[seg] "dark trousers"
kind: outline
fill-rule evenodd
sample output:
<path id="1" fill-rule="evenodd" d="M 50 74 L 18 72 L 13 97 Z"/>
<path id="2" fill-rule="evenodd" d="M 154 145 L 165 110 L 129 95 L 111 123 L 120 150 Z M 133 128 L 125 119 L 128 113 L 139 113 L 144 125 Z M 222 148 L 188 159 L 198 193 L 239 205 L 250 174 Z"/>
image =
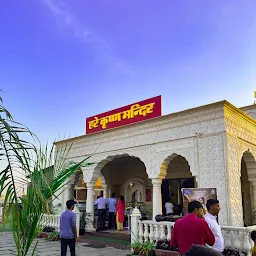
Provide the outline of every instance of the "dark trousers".
<path id="1" fill-rule="evenodd" d="M 75 239 L 65 239 L 61 238 L 61 256 L 66 256 L 67 252 L 67 248 L 69 245 L 70 251 L 71 256 L 76 256 L 75 251 L 75 243 L 76 245 Z"/>
<path id="2" fill-rule="evenodd" d="M 109 221 L 108 226 L 109 229 L 115 228 L 115 223 L 114 225 L 115 221 L 114 223 L 115 217 L 115 213 L 113 212 L 109 212 L 109 216 L 108 221 Z"/>
<path id="3" fill-rule="evenodd" d="M 99 227 L 100 230 L 104 230 L 105 228 L 105 214 L 106 210 L 104 209 L 98 209 L 98 213 Z"/>

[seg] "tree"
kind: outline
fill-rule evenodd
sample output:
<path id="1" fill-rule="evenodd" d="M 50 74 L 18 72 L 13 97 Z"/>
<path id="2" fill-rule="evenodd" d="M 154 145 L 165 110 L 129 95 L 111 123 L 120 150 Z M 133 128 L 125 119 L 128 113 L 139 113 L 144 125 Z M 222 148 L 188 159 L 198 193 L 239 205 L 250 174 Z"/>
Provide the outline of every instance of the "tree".
<path id="1" fill-rule="evenodd" d="M 43 148 L 38 139 L 27 127 L 15 121 L 9 112 L 3 105 L 2 99 L 0 99 L 0 166 L 5 166 L 0 172 L 0 198 L 4 193 L 5 195 L 2 217 L 3 227 L 11 220 L 12 231 L 17 251 L 17 256 L 26 256 L 37 234 L 40 230 L 40 223 L 42 216 L 48 210 L 47 203 L 58 191 L 59 193 L 68 179 L 82 164 L 84 166 L 92 164 L 86 162 L 88 158 L 78 163 L 67 163 L 66 159 L 70 150 L 71 146 L 67 145 L 54 150 L 54 146 L 49 150 L 47 147 Z M 21 191 L 26 186 L 28 195 L 21 197 Z M 34 255 L 37 244 L 36 242 L 32 255 Z M 24 137 L 29 139 L 24 140 Z M 32 140 L 32 143 L 27 140 Z"/>

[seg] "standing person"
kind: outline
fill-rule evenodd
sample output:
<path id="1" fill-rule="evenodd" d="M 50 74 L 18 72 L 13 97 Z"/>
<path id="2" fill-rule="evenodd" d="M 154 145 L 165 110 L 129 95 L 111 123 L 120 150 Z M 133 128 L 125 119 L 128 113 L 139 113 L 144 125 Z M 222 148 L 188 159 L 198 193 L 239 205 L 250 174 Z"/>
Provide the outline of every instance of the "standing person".
<path id="1" fill-rule="evenodd" d="M 224 240 L 222 234 L 220 225 L 217 222 L 217 215 L 219 214 L 220 208 L 219 201 L 215 199 L 209 199 L 206 204 L 207 210 L 208 211 L 206 215 L 205 216 L 205 220 L 215 237 L 215 243 L 212 248 L 217 251 L 219 252 L 223 252 L 224 250 Z"/>
<path id="2" fill-rule="evenodd" d="M 215 239 L 213 233 L 209 228 L 206 221 L 200 217 L 203 215 L 203 207 L 201 203 L 197 201 L 193 201 L 188 204 L 188 214 L 184 217 L 176 221 L 172 232 L 170 244 L 172 246 L 178 247 L 180 254 L 184 254 L 190 249 L 192 245 L 205 245 L 207 244 L 211 246 L 215 243 Z"/>
<path id="3" fill-rule="evenodd" d="M 77 241 L 76 217 L 76 215 L 73 211 L 74 209 L 75 201 L 74 200 L 68 200 L 66 203 L 67 209 L 66 211 L 62 213 L 60 220 L 60 228 L 61 248 L 61 256 L 66 256 L 67 252 L 67 246 L 69 246 L 71 256 L 75 256 L 75 245 Z"/>
<path id="4" fill-rule="evenodd" d="M 173 215 L 173 209 L 174 207 L 171 201 L 171 198 L 169 198 L 167 202 L 165 204 L 166 211 L 166 215 L 171 216 L 169 215 Z"/>
<path id="5" fill-rule="evenodd" d="M 103 197 L 103 193 L 101 193 L 99 197 L 94 203 L 95 207 L 96 205 L 98 210 L 99 228 L 99 231 L 104 231 L 105 229 L 105 221 L 106 205 L 106 201 Z"/>
<path id="6" fill-rule="evenodd" d="M 125 201 L 123 196 L 120 196 L 118 201 L 117 204 L 116 212 L 117 210 L 116 218 L 117 226 L 117 230 L 119 231 L 123 230 L 124 215 L 126 204 L 125 206 Z"/>
<path id="7" fill-rule="evenodd" d="M 114 220 L 114 216 L 116 212 L 116 209 L 117 201 L 115 197 L 116 197 L 116 195 L 113 191 L 112 196 L 112 197 L 107 200 L 107 202 L 109 210 L 109 219 L 108 219 L 109 221 L 108 228 L 111 229 L 113 228 Z"/>

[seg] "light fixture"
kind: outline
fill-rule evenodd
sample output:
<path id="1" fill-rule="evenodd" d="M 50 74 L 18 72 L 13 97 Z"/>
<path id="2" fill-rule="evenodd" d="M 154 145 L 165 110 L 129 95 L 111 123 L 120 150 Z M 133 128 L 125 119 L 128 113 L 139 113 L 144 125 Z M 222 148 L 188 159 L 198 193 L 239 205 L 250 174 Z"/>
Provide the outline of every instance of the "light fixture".
<path id="1" fill-rule="evenodd" d="M 134 185 L 132 181 L 129 183 L 129 187 L 133 187 Z"/>

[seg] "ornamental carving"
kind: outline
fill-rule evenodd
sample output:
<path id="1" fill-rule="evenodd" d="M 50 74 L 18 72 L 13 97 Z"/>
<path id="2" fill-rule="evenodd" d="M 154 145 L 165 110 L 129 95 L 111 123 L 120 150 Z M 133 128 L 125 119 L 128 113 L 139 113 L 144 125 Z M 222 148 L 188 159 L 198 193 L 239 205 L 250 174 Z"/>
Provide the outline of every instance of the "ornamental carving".
<path id="1" fill-rule="evenodd" d="M 144 164 L 146 168 L 146 171 L 148 171 L 150 167 L 149 162 L 150 164 L 150 148 L 148 147 L 141 147 L 139 148 L 133 148 L 121 151 L 113 151 L 102 154 L 97 154 L 93 155 L 90 159 L 90 163 L 91 162 L 95 163 L 95 165 L 90 167 L 91 168 L 82 168 L 84 174 L 84 178 L 85 182 L 94 182 L 98 177 L 102 177 L 101 172 L 102 168 L 109 162 L 116 158 L 124 156 L 131 156 L 139 158 Z"/>
<path id="2" fill-rule="evenodd" d="M 230 225 L 237 226 L 243 226 L 243 212 L 242 205 L 241 184 L 241 179 L 240 181 L 241 173 L 241 159 L 239 158 L 239 154 L 237 140 L 234 136 L 227 135 L 227 141 L 228 163 L 228 178 L 227 176 L 228 182 L 229 193 L 230 207 L 230 212 L 231 216 Z"/>
<path id="3" fill-rule="evenodd" d="M 209 133 L 219 132 L 224 130 L 223 111 L 223 105 L 219 104 L 210 108 L 200 109 L 194 110 L 189 113 L 184 112 L 178 115 L 171 115 L 154 120 L 140 123 L 130 126 L 110 131 L 89 136 L 83 136 L 67 143 L 71 144 L 73 141 L 73 145 L 70 151 L 69 156 L 70 159 L 82 156 L 126 149 L 134 147 L 140 147 L 143 145 L 147 145 L 195 136 L 195 134 L 200 133 L 206 134 Z M 56 145 L 62 144 L 60 143 Z"/>
<path id="4" fill-rule="evenodd" d="M 226 131 L 229 133 L 234 135 L 240 138 L 253 144 L 256 144 L 256 135 L 255 137 L 256 131 L 256 126 L 255 121 L 240 113 L 233 111 L 230 109 L 226 107 L 224 112 L 225 122 Z"/>
<path id="5" fill-rule="evenodd" d="M 94 168 L 96 167 L 84 168 L 82 167 L 81 169 L 83 173 L 83 178 L 85 183 L 94 182 L 96 182 L 97 179 L 96 178 L 93 182 L 92 179 L 93 181 Z"/>
<path id="6" fill-rule="evenodd" d="M 167 172 L 168 165 L 171 160 L 172 160 L 172 155 L 174 158 L 177 154 L 185 158 L 190 166 L 190 170 L 193 176 L 197 175 L 195 166 L 194 155 L 193 140 L 189 139 L 185 140 L 171 142 L 167 142 L 151 146 L 151 165 L 149 177 L 152 178 L 156 178 L 160 177 L 164 178 Z M 161 167 L 164 162 L 166 162 L 166 164 L 162 170 L 161 171 Z"/>
<path id="7" fill-rule="evenodd" d="M 198 182 L 199 187 L 206 188 L 217 188 L 217 195 L 221 205 L 222 210 L 219 216 L 221 226 L 222 225 L 228 225 L 228 206 L 226 188 L 227 186 L 225 173 L 226 173 L 225 167 L 224 156 L 223 135 L 217 135 L 213 136 L 205 137 L 198 138 L 199 163 L 198 164 L 199 167 Z"/>

